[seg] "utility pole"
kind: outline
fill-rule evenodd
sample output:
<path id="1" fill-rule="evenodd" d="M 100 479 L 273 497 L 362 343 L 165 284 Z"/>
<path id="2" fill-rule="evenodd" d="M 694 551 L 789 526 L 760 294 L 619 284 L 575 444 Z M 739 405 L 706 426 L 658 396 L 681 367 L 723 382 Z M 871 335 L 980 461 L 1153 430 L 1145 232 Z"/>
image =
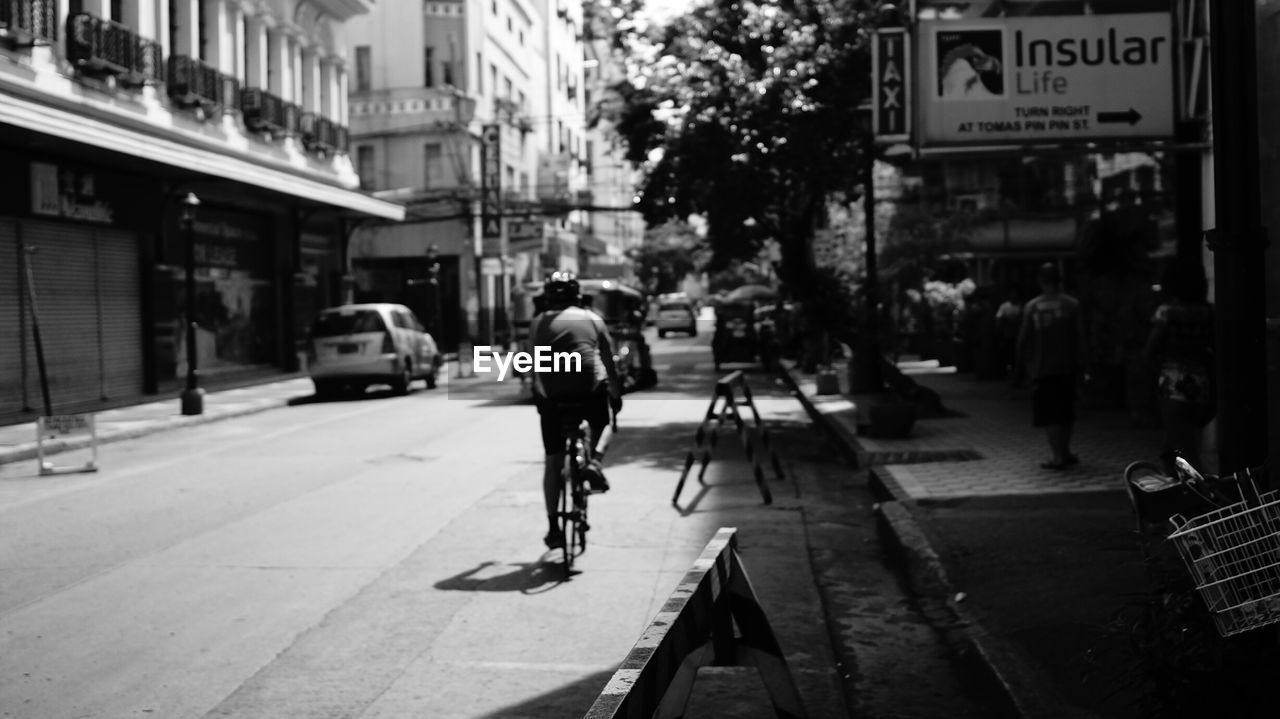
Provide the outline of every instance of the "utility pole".
<path id="1" fill-rule="evenodd" d="M 1212 61 L 1212 121 L 1214 141 L 1214 187 L 1216 227 L 1206 234 L 1214 256 L 1217 348 L 1218 436 L 1220 471 L 1229 472 L 1264 463 L 1268 453 L 1265 252 L 1267 245 L 1266 228 L 1262 226 L 1259 157 L 1255 2 L 1209 2 Z"/>

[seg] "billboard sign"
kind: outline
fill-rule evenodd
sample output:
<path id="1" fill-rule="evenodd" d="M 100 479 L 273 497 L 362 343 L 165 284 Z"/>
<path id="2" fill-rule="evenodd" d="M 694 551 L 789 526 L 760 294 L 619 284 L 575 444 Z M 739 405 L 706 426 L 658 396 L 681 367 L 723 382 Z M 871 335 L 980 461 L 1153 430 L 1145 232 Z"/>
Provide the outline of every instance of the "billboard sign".
<path id="1" fill-rule="evenodd" d="M 877 31 L 873 47 L 873 75 L 875 87 L 873 93 L 873 131 L 877 140 L 888 143 L 909 141 L 911 124 L 909 79 L 911 75 L 909 61 L 909 37 L 905 28 L 886 28 Z"/>
<path id="2" fill-rule="evenodd" d="M 510 252 L 517 253 L 534 251 L 539 252 L 545 251 L 546 247 L 543 222 L 539 219 L 513 219 L 508 221 L 508 244 Z"/>
<path id="3" fill-rule="evenodd" d="M 1174 132 L 1174 49 L 1172 21 L 1168 12 L 1044 17 L 1018 17 L 920 22 L 917 91 L 922 145 L 966 145 L 1035 142 L 1090 142 L 1108 139 L 1171 139 Z"/>

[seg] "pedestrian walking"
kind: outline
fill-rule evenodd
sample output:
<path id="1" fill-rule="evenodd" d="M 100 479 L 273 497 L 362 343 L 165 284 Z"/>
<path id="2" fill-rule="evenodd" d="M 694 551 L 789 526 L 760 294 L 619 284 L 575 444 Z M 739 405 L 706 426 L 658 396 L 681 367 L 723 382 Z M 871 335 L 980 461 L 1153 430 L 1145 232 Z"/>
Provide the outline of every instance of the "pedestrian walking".
<path id="1" fill-rule="evenodd" d="M 1216 400 L 1213 387 L 1215 334 L 1213 307 L 1207 300 L 1207 281 L 1200 264 L 1177 259 L 1166 270 L 1161 285 L 1167 299 L 1155 311 L 1143 357 L 1156 370 L 1157 399 L 1164 430 L 1161 458 L 1167 472 L 1173 473 L 1175 453 L 1179 453 L 1198 470 L 1203 470 L 1200 452 L 1203 429 L 1216 414 Z"/>
<path id="2" fill-rule="evenodd" d="M 1013 375 L 1016 358 L 1016 345 L 1021 323 L 1023 305 L 1020 294 L 1016 289 L 1010 288 L 1005 291 L 1005 299 L 998 307 L 995 314 L 1002 372 Z"/>
<path id="3" fill-rule="evenodd" d="M 1046 263 L 1040 267 L 1038 277 L 1043 291 L 1024 306 L 1016 349 L 1014 382 L 1019 385 L 1024 379 L 1030 381 L 1032 388 L 1032 422 L 1034 427 L 1044 429 L 1052 457 L 1040 465 L 1043 469 L 1061 470 L 1079 463 L 1079 458 L 1069 450 L 1076 417 L 1076 392 L 1078 381 L 1086 376 L 1085 332 L 1079 301 L 1063 291 L 1060 269 L 1053 263 Z"/>

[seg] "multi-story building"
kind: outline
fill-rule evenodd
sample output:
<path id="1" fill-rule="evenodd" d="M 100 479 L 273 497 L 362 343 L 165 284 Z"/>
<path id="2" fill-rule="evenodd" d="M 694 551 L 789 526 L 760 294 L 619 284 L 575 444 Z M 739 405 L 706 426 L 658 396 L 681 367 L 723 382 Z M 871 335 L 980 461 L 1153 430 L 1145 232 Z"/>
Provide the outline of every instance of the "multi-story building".
<path id="1" fill-rule="evenodd" d="M 588 217 L 589 233 L 603 244 L 604 252 L 591 257 L 587 271 L 593 275 L 617 277 L 634 280 L 634 270 L 626 252 L 642 244 L 645 227 L 643 216 L 634 208 L 639 179 L 637 170 L 625 159 L 623 150 L 613 137 L 610 123 L 602 118 L 596 125 L 588 130 L 585 141 L 586 175 L 592 209 Z M 610 102 L 610 88 L 625 77 L 624 66 L 605 40 L 593 39 L 588 45 L 585 72 L 586 89 L 584 101 L 589 113 L 596 104 Z"/>
<path id="2" fill-rule="evenodd" d="M 400 225 L 374 224 L 356 230 L 351 251 L 357 298 L 398 300 L 420 311 L 448 349 L 467 339 L 491 341 L 505 335 L 523 283 L 551 267 L 578 267 L 578 233 L 570 202 L 585 177 L 582 166 L 584 112 L 582 87 L 581 8 L 564 0 L 384 0 L 373 13 L 349 24 L 356 74 L 350 92 L 353 155 L 363 186 L 383 197 L 394 197 L 410 204 L 408 221 Z"/>
<path id="3" fill-rule="evenodd" d="M 8 0 L 0 6 L 0 146 L 8 190 L 0 198 L 0 333 L 9 339 L 0 348 L 0 421 L 28 419 L 37 411 L 76 412 L 178 389 L 186 373 L 185 331 L 195 326 L 199 376 L 204 384 L 250 380 L 298 369 L 305 360 L 305 330 L 316 310 L 342 297 L 344 240 L 353 217 L 403 218 L 404 207 L 362 193 L 347 153 L 345 22 L 369 8 L 363 0 L 314 0 L 300 4 L 221 0 L 76 0 Z M 188 278 L 196 291 L 193 307 L 185 301 Z M 52 407 L 43 407 L 42 373 Z"/>

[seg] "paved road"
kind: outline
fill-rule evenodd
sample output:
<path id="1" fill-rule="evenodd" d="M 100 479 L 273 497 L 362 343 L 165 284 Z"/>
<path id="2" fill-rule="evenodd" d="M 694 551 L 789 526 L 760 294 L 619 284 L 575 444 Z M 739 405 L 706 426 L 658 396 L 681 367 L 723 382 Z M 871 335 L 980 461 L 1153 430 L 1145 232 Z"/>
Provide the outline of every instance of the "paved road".
<path id="1" fill-rule="evenodd" d="M 739 526 L 744 558 L 810 713 L 816 717 L 848 716 L 853 703 L 879 716 L 931 716 L 943 706 L 951 716 L 984 716 L 950 672 L 946 655 L 878 559 L 866 497 L 850 498 L 851 486 L 785 389 L 753 378 L 763 412 L 788 438 L 787 482 L 774 482 L 775 503 L 763 506 L 744 459 L 720 450 L 702 489 L 691 482 L 677 511 L 669 501 L 690 438 L 706 407 L 713 378 L 703 338 L 658 341 L 654 355 L 664 375 L 659 389 L 629 396 L 609 465 L 614 491 L 593 502 L 593 537 L 579 574 L 566 583 L 541 547 L 540 449 L 530 406 L 517 402 L 515 387 L 465 381 L 401 398 L 377 395 L 321 404 L 300 393 L 293 406 L 103 445 L 98 474 L 35 478 L 31 462 L 0 467 L 0 716 L 46 719 L 65 717 L 580 717 L 717 527 Z M 756 677 L 728 670 L 700 679 L 693 709 L 698 716 L 770 716 Z M 847 635 L 834 648 L 828 625 Z"/>

